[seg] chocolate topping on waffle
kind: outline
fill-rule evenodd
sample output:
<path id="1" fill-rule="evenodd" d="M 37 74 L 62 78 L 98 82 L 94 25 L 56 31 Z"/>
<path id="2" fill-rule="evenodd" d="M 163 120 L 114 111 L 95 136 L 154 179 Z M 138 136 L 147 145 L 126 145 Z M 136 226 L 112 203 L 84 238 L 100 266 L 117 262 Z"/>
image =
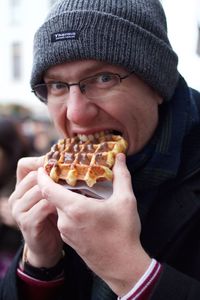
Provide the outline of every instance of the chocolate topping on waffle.
<path id="1" fill-rule="evenodd" d="M 70 186 L 75 186 L 78 180 L 85 181 L 88 186 L 91 187 L 98 181 L 107 180 L 111 181 L 113 177 L 112 168 L 114 164 L 116 154 L 120 152 L 125 152 L 127 147 L 127 142 L 119 135 L 114 135 L 109 134 L 93 139 L 93 141 L 88 140 L 84 141 L 80 140 L 78 136 L 59 140 L 57 144 L 53 145 L 50 152 L 46 154 L 45 161 L 45 168 L 47 172 L 54 181 L 65 180 Z"/>

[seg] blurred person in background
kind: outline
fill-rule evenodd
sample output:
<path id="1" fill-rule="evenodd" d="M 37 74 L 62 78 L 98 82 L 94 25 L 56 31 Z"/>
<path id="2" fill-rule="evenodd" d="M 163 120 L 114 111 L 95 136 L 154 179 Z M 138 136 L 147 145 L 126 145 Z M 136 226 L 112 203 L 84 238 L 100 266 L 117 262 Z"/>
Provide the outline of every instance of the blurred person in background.
<path id="1" fill-rule="evenodd" d="M 49 122 L 43 122 L 35 120 L 34 123 L 33 139 L 32 143 L 33 145 L 33 149 L 35 153 L 35 155 L 40 156 L 38 155 L 43 155 L 47 152 L 48 152 L 53 143 L 55 142 L 56 138 L 56 137 L 53 125 Z"/>
<path id="2" fill-rule="evenodd" d="M 29 141 L 31 148 L 31 150 L 30 155 L 35 156 L 44 155 L 50 148 L 55 141 L 57 137 L 54 126 L 53 125 L 49 120 L 42 120 L 38 118 L 31 117 L 30 119 L 30 117 L 23 121 L 22 126 L 25 137 L 26 136 Z"/>
<path id="3" fill-rule="evenodd" d="M 8 202 L 8 198 L 13 191 L 15 187 L 16 179 L 16 171 L 18 160 L 22 157 L 29 155 L 29 143 L 24 135 L 19 121 L 11 117 L 0 116 L 0 277 L 4 276 L 7 269 L 14 254 L 21 243 L 21 235 L 13 218 L 11 212 Z"/>

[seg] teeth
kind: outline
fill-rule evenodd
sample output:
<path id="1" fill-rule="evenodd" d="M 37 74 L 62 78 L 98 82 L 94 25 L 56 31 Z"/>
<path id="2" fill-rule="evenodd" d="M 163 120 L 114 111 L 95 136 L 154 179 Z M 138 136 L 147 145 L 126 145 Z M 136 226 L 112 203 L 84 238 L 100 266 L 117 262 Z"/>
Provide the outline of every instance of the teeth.
<path id="1" fill-rule="evenodd" d="M 94 135 L 90 134 L 89 136 L 88 134 L 88 138 L 90 141 L 94 141 L 95 138 Z"/>
<path id="2" fill-rule="evenodd" d="M 98 132 L 94 134 L 85 135 L 83 134 L 79 134 L 77 135 L 80 141 L 86 142 L 87 141 L 94 141 L 95 137 L 97 139 L 101 137 L 106 136 L 104 135 L 108 132 L 106 131 L 100 131 L 102 132 Z"/>
<path id="3" fill-rule="evenodd" d="M 100 137 L 103 137 L 105 135 L 104 131 L 101 131 L 100 133 Z"/>
<path id="4" fill-rule="evenodd" d="M 86 142 L 88 139 L 89 138 L 85 135 L 78 135 L 79 139 L 80 140 L 84 142 Z"/>

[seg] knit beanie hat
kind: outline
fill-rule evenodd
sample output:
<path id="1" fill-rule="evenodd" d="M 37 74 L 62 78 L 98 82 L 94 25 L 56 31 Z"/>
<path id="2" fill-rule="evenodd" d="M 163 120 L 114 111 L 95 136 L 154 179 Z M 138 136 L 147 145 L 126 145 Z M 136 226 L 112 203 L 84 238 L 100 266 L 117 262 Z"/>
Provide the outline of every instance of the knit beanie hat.
<path id="1" fill-rule="evenodd" d="M 51 66 L 76 60 L 80 60 L 93 59 L 125 67 L 127 70 L 132 71 L 158 92 L 166 100 L 170 99 L 174 91 L 179 75 L 177 69 L 178 57 L 172 49 L 167 36 L 167 28 L 165 15 L 159 0 L 58 0 L 54 5 L 48 15 L 44 23 L 35 34 L 33 64 L 31 83 L 32 88 L 37 84 L 42 82 L 43 73 Z"/>

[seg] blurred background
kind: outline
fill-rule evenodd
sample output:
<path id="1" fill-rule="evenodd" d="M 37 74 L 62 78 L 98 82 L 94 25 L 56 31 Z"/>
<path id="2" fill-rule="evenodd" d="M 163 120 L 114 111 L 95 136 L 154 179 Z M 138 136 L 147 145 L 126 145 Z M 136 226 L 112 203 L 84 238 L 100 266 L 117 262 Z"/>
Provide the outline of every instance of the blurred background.
<path id="1" fill-rule="evenodd" d="M 29 83 L 32 61 L 32 46 L 34 33 L 44 19 L 48 9 L 52 6 L 55 1 L 45 0 L 36 0 L 32 1 L 22 0 L 0 0 L 0 116 L 11 116 L 21 122 L 21 128 L 23 132 L 30 140 L 35 153 L 44 153 L 49 147 L 52 141 L 56 139 L 56 133 L 50 121 L 45 105 L 39 102 L 31 91 Z"/>
<path id="2" fill-rule="evenodd" d="M 168 28 L 168 32 L 169 38 L 173 47 L 175 51 L 179 57 L 179 63 L 178 67 L 180 72 L 184 77 L 190 86 L 200 91 L 200 0 L 161 0 L 167 16 Z"/>
<path id="3" fill-rule="evenodd" d="M 22 105 L 31 110 L 38 118 L 42 118 L 45 116 L 46 112 L 45 106 L 40 103 L 31 92 L 29 83 L 32 61 L 32 46 L 34 33 L 46 16 L 48 10 L 56 0 L 36 0 L 32 1 L 22 0 L 0 0 L 0 71 L 0 104 L 7 104 L 9 103 Z"/>
<path id="4" fill-rule="evenodd" d="M 32 46 L 33 36 L 36 29 L 41 23 L 50 7 L 55 1 L 43 0 L 35 0 L 31 1 L 23 0 L 0 0 L 0 279 L 5 276 L 6 272 L 19 246 L 22 242 L 22 237 L 17 225 L 14 220 L 11 213 L 8 202 L 8 198 L 15 188 L 17 163 L 20 158 L 26 156 L 35 156 L 42 155 L 48 151 L 57 138 L 57 134 L 54 129 L 47 113 L 46 107 L 40 103 L 31 92 L 29 82 L 32 60 Z"/>
<path id="5" fill-rule="evenodd" d="M 34 33 L 43 21 L 49 9 L 57 0 L 0 0 L 0 278 L 4 276 L 12 258 L 21 242 L 21 236 L 10 212 L 7 201 L 15 186 L 17 160 L 24 156 L 41 155 L 47 152 L 52 144 L 57 140 L 57 134 L 52 125 L 45 106 L 31 92 L 29 82 L 32 64 L 32 46 Z M 178 69 L 191 87 L 200 90 L 200 0 L 161 0 L 167 16 L 169 38 L 173 47 L 179 58 L 179 62 Z"/>

